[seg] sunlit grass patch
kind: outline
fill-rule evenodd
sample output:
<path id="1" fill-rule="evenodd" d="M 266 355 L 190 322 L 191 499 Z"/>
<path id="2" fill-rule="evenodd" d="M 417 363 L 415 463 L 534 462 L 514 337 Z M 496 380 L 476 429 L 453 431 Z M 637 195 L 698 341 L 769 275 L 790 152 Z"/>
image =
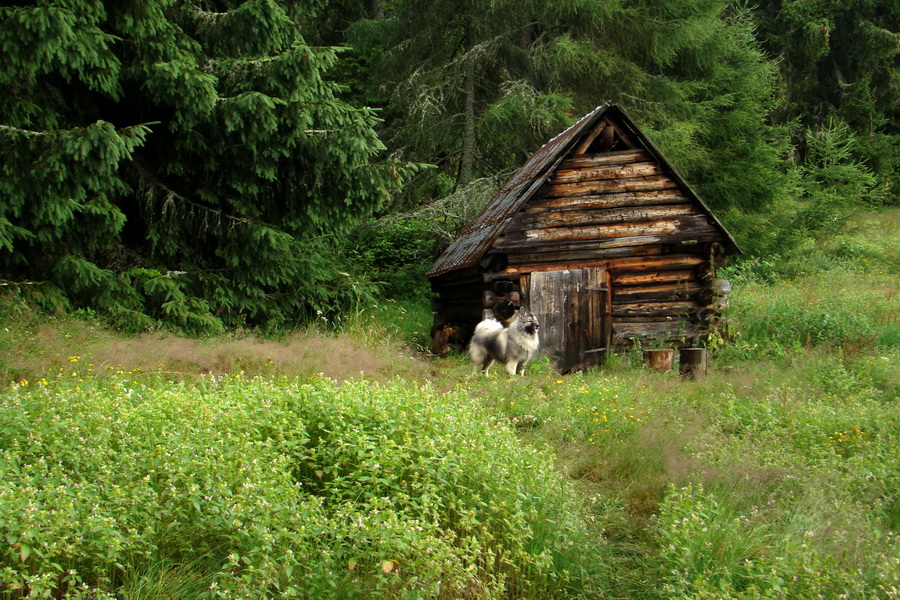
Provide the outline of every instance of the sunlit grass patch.
<path id="1" fill-rule="evenodd" d="M 610 439 L 628 437 L 634 433 L 636 426 L 649 418 L 648 407 L 636 401 L 634 391 L 627 379 L 597 371 L 586 374 L 577 373 L 564 376 L 554 372 L 536 371 L 524 377 L 476 377 L 468 379 L 463 387 L 483 397 L 486 404 L 498 410 L 506 416 L 512 426 L 521 430 L 540 427 L 542 439 L 558 446 L 571 443 L 584 444 L 597 447 L 605 445 Z"/>
<path id="2" fill-rule="evenodd" d="M 734 291 L 730 298 L 729 317 L 737 337 L 723 349 L 727 355 L 753 357 L 762 355 L 781 356 L 799 349 L 820 346 L 843 349 L 845 353 L 858 354 L 871 348 L 895 349 L 900 341 L 898 326 L 900 319 L 900 268 L 897 211 L 887 211 L 883 214 L 859 216 L 832 239 L 823 241 L 791 259 L 780 258 L 776 261 L 758 259 L 744 262 L 723 271 L 722 276 L 734 278 Z"/>
<path id="3" fill-rule="evenodd" d="M 689 479 L 693 485 L 673 486 L 662 503 L 658 525 L 661 574 L 670 592 L 680 597 L 704 597 L 716 590 L 729 597 L 750 598 L 778 595 L 787 589 L 803 591 L 799 597 L 838 597 L 842 593 L 861 598 L 883 594 L 900 581 L 895 518 L 900 467 L 898 412 L 875 389 L 838 382 L 788 386 L 779 381 L 769 383 L 768 393 L 758 396 L 740 396 L 722 386 L 701 408 L 708 426 L 694 433 L 691 450 L 697 467 Z M 795 378 L 802 371 L 792 368 Z"/>
<path id="4" fill-rule="evenodd" d="M 731 598 L 778 596 L 792 583 L 811 596 L 835 597 L 846 589 L 852 598 L 886 593 L 900 581 L 900 556 L 895 549 L 900 465 L 900 414 L 893 408 L 889 376 L 875 377 L 874 370 L 884 361 L 867 350 L 851 357 L 823 348 L 800 348 L 790 356 L 743 361 L 717 355 L 712 359 L 708 376 L 702 381 L 681 381 L 675 373 L 659 373 L 623 362 L 610 369 L 561 376 L 539 370 L 520 378 L 468 378 L 462 387 L 501 413 L 528 442 L 557 449 L 557 468 L 574 480 L 586 498 L 594 526 L 611 547 L 620 588 L 633 597 L 655 597 L 645 586 L 668 590 L 667 597 L 716 597 L 717 590 Z"/>

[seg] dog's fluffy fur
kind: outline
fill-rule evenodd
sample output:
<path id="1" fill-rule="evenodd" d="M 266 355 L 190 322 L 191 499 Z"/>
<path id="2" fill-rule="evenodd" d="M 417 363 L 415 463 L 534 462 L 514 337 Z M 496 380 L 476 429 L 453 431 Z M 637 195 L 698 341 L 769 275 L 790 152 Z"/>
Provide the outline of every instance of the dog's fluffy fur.
<path id="1" fill-rule="evenodd" d="M 511 375 L 524 371 L 524 365 L 537 354 L 539 347 L 538 329 L 540 324 L 534 314 L 521 308 L 507 328 L 501 322 L 491 319 L 483 320 L 477 325 L 468 349 L 473 365 L 473 374 L 477 373 L 479 365 L 486 376 L 492 363 L 497 361 L 506 365 L 507 372 Z"/>

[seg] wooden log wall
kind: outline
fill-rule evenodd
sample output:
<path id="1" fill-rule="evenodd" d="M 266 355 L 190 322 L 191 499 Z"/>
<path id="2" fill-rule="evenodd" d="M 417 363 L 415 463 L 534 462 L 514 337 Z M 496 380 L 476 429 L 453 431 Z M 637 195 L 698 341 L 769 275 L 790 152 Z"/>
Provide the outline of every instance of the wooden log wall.
<path id="1" fill-rule="evenodd" d="M 669 176 L 648 152 L 639 150 L 577 155 L 564 160 L 536 196 L 511 219 L 487 255 L 504 255 L 507 266 L 500 272 L 484 274 L 485 279 L 514 277 L 531 272 L 596 267 L 607 269 L 611 276 L 613 331 L 620 345 L 633 338 L 690 338 L 702 332 L 709 323 L 714 297 L 710 287 L 714 275 L 713 258 L 724 236 L 700 204 L 692 200 L 676 180 Z"/>
<path id="2" fill-rule="evenodd" d="M 512 317 L 522 302 L 519 279 L 499 279 L 486 282 L 483 272 L 491 273 L 483 267 L 452 272 L 431 279 L 432 290 L 436 296 L 431 305 L 435 314 L 432 330 L 433 346 L 431 351 L 435 354 L 445 356 L 449 350 L 447 345 L 451 344 L 459 349 L 464 348 L 476 326 L 485 316 L 486 309 L 495 317 L 501 320 Z"/>

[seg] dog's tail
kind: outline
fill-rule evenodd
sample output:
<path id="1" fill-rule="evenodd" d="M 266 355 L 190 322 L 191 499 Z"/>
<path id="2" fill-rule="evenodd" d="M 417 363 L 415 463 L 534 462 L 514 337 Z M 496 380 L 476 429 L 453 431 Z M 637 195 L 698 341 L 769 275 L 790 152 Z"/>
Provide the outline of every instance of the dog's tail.
<path id="1" fill-rule="evenodd" d="M 476 326 L 473 337 L 476 339 L 484 337 L 486 335 L 491 335 L 498 331 L 502 330 L 504 327 L 502 323 L 496 320 L 491 319 L 487 319 L 482 321 Z"/>

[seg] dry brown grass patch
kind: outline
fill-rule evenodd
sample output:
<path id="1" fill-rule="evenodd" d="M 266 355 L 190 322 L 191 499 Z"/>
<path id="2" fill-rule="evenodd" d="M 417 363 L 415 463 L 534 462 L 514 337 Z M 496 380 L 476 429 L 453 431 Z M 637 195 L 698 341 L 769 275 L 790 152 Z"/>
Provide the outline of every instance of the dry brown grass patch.
<path id="1" fill-rule="evenodd" d="M 5 359 L 9 379 L 35 378 L 69 363 L 69 357 L 79 356 L 82 364 L 93 364 L 96 371 L 101 372 L 107 367 L 184 376 L 211 373 L 219 374 L 242 371 L 250 375 L 263 374 L 294 377 L 320 373 L 331 378 L 342 380 L 362 376 L 383 381 L 394 377 L 419 378 L 429 376 L 431 365 L 412 352 L 387 344 L 380 346 L 365 344 L 349 335 L 331 336 L 316 332 L 296 332 L 280 340 L 269 340 L 253 336 L 224 336 L 208 339 L 195 339 L 159 332 L 127 337 L 81 322 L 69 321 L 64 324 L 49 322 L 23 333 L 21 342 Z"/>

